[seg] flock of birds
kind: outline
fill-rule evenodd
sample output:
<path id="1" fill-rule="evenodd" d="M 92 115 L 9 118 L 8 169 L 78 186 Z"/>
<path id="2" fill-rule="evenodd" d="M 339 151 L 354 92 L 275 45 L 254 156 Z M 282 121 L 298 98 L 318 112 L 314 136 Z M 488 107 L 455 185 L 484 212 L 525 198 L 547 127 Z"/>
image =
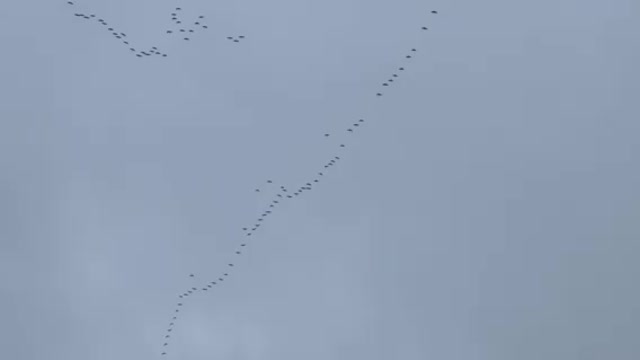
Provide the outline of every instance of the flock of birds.
<path id="1" fill-rule="evenodd" d="M 273 195 L 265 205 L 261 214 L 247 225 L 241 229 L 242 238 L 234 251 L 234 258 L 241 256 L 248 245 L 250 239 L 254 238 L 257 232 L 265 222 L 280 206 L 287 201 L 299 198 L 307 192 L 312 191 L 341 159 L 341 152 L 347 146 L 343 142 L 334 151 L 317 170 L 316 174 L 310 177 L 304 183 L 292 188 L 288 188 L 283 185 L 275 184 L 273 180 L 266 180 L 263 187 L 255 188 L 255 192 L 273 191 Z M 179 319 L 179 314 L 187 302 L 188 298 L 198 293 L 208 292 L 215 287 L 219 287 L 230 275 L 235 266 L 234 260 L 227 263 L 226 269 L 223 273 L 209 277 L 197 286 L 191 285 L 177 295 L 179 300 L 176 304 L 164 336 L 162 356 L 169 354 L 166 350 L 170 343 L 170 339 L 176 323 Z M 405 69 L 404 65 L 395 68 L 381 84 L 374 96 L 379 97 L 383 96 L 383 90 L 387 89 L 397 81 Z M 182 20 L 177 16 L 182 9 L 178 7 L 171 15 L 179 33 L 192 34 L 195 30 L 182 25 Z M 366 124 L 365 119 L 357 119 L 345 128 L 341 130 L 343 134 L 354 134 Z M 125 45 L 129 45 L 126 34 L 113 30 L 103 19 L 95 19 L 110 31 L 115 38 L 122 41 Z M 154 45 L 149 51 L 139 51 L 131 47 L 138 57 L 156 55 L 168 56 L 162 52 Z M 404 56 L 405 62 L 413 58 L 418 50 L 412 47 Z M 209 28 L 203 22 L 204 16 L 200 15 L 193 25 L 205 29 Z M 76 16 L 86 19 L 94 19 L 95 15 L 87 15 L 76 12 Z M 227 37 L 227 39 L 239 43 L 245 36 Z M 170 35 L 176 33 L 175 29 L 170 29 L 165 32 Z M 196 274 L 188 274 L 192 280 L 196 280 Z M 333 133 L 324 133 L 324 137 L 330 137 Z M 428 30 L 427 26 L 422 26 L 421 30 Z M 430 14 L 439 14 L 434 9 Z M 69 5 L 74 5 L 73 1 L 68 1 Z M 186 36 L 185 41 L 190 39 Z"/>
<path id="2" fill-rule="evenodd" d="M 155 56 L 168 57 L 167 53 L 162 51 L 156 46 L 150 46 L 145 50 L 134 46 L 129 39 L 126 33 L 120 31 L 103 19 L 92 13 L 88 14 L 81 12 L 75 12 L 73 16 L 86 20 L 95 21 L 105 29 L 115 39 L 128 48 L 131 53 L 140 58 L 151 56 Z M 196 32 L 208 29 L 209 27 L 205 22 L 205 15 L 198 15 L 193 21 L 187 21 L 180 17 L 182 11 L 182 7 L 176 7 L 174 11 L 170 14 L 170 18 L 174 25 L 165 31 L 165 34 L 173 36 L 180 36 L 183 41 L 190 41 Z M 231 41 L 237 43 L 245 39 L 246 35 L 238 35 L 236 36 L 227 36 L 226 39 Z M 66 1 L 67 5 L 78 7 L 74 1 Z"/>

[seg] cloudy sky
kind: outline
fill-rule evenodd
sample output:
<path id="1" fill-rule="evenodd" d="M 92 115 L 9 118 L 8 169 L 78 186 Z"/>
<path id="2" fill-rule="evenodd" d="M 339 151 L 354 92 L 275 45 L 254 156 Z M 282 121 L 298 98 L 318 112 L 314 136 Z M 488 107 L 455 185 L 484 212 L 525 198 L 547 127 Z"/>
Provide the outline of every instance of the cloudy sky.
<path id="1" fill-rule="evenodd" d="M 2 49 L 0 72 L 0 251 L 1 358 L 17 360 L 200 359 L 259 360 L 338 360 L 437 359 L 441 360 L 640 359 L 640 291 L 638 287 L 640 244 L 640 128 L 637 95 L 640 91 L 640 4 L 634 0 L 447 1 L 311 0 L 240 1 L 112 0 L 40 1 L 9 1 L 0 13 Z M 241 228 L 253 224 L 281 185 L 293 190 L 310 180 L 336 154 L 341 158 L 309 192 L 279 205 L 250 240 L 242 256 L 233 254 L 246 238 Z M 95 21 L 74 17 L 73 12 L 93 13 L 109 22 L 140 48 L 158 47 L 170 56 L 137 58 Z M 188 20 L 205 14 L 209 28 L 184 41 L 166 35 L 176 5 Z M 219 277 L 231 260 L 236 265 L 226 280 L 210 291 L 199 291 L 186 300 L 167 347 L 162 345 L 180 293 Z M 381 86 L 401 65 L 405 69 L 390 88 Z M 345 130 L 360 117 L 366 121 L 352 134 Z M 238 44 L 225 37 L 245 35 Z M 404 58 L 415 47 L 414 58 Z"/>

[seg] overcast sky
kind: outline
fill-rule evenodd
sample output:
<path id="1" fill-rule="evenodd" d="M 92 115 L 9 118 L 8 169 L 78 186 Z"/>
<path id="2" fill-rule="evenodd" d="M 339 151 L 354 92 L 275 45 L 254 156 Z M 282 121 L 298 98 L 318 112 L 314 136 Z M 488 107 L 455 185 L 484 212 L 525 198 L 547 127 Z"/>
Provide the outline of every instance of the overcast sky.
<path id="1" fill-rule="evenodd" d="M 394 0 L 278 0 L 274 1 L 76 0 L 73 8 L 63 0 L 6 2 L 0 15 L 0 308 L 0 357 L 13 360 L 200 359 L 259 360 L 366 360 L 411 359 L 467 360 L 640 359 L 640 220 L 640 150 L 638 98 L 640 91 L 640 4 L 637 0 L 442 1 Z M 281 185 L 294 190 L 325 169 L 327 174 L 305 194 L 279 204 L 239 256 L 233 253 L 247 239 L 241 228 L 253 224 Z M 161 346 L 180 293 L 218 278 L 231 260 L 236 264 L 223 284 L 186 300 L 167 347 Z M 111 23 L 139 48 L 159 47 L 169 56 L 137 58 L 98 23 L 73 16 L 73 12 L 93 13 Z M 188 43 L 165 34 L 177 5 L 188 20 L 205 14 L 209 29 L 195 33 Z M 390 87 L 381 86 L 401 65 L 405 69 Z M 366 121 L 352 134 L 345 130 L 360 117 Z M 322 166 L 336 154 L 341 159 L 328 170 Z M 225 37 L 245 35 L 238 44 Z"/>

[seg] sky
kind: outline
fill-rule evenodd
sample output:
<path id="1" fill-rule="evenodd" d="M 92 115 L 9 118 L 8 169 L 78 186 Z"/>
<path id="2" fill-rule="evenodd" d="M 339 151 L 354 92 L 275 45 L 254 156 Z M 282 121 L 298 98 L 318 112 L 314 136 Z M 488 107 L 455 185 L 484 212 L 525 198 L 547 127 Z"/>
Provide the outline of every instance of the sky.
<path id="1" fill-rule="evenodd" d="M 3 312 L 0 335 L 1 357 L 14 360 L 201 359 L 257 360 L 328 359 L 438 359 L 442 360 L 639 359 L 640 291 L 638 287 L 640 244 L 640 150 L 637 95 L 640 91 L 640 4 L 633 0 L 447 1 L 297 0 L 213 2 L 164 0 L 58 1 L 8 2 L 0 14 L 2 49 L 0 72 L 0 304 Z M 282 185 L 293 190 L 320 175 L 325 173 L 311 190 L 278 205 L 249 239 L 241 229 L 254 223 Z M 74 17 L 75 12 L 96 14 L 124 33 L 139 49 L 156 46 L 169 55 L 138 58 L 95 21 Z M 204 14 L 209 29 L 196 32 L 188 42 L 166 34 L 177 6 L 188 20 Z M 230 275 L 212 289 L 178 299 L 191 286 L 199 288 L 224 272 Z M 178 301 L 184 301 L 167 347 L 162 344 Z M 400 66 L 405 68 L 391 86 L 381 87 Z M 322 166 L 336 155 L 341 158 L 327 170 Z M 345 131 L 360 119 L 366 120 L 352 133 Z M 239 256 L 234 253 L 243 242 L 249 243 Z M 237 44 L 226 37 L 246 36 Z"/>

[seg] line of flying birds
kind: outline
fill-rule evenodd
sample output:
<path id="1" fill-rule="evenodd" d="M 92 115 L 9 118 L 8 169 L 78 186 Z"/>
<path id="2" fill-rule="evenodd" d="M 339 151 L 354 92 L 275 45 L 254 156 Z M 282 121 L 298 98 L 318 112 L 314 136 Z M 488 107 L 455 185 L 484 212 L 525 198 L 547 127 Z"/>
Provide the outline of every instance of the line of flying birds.
<path id="1" fill-rule="evenodd" d="M 273 180 L 266 180 L 264 188 L 256 188 L 254 192 L 262 192 L 266 190 L 274 190 L 274 195 L 265 206 L 261 214 L 248 225 L 242 228 L 243 237 L 234 252 L 235 257 L 241 255 L 248 244 L 248 241 L 282 203 L 288 200 L 302 196 L 305 192 L 313 190 L 314 186 L 320 183 L 323 176 L 327 174 L 330 168 L 336 165 L 341 159 L 339 151 L 345 148 L 346 144 L 340 143 L 336 152 L 329 156 L 326 161 L 314 176 L 310 177 L 307 182 L 297 187 L 289 189 L 282 185 L 277 188 Z M 196 286 L 191 286 L 178 295 L 179 301 L 176 305 L 164 337 L 163 348 L 168 346 L 175 324 L 179 317 L 180 311 L 186 303 L 187 298 L 198 292 L 207 292 L 215 286 L 219 286 L 228 277 L 231 270 L 235 267 L 234 261 L 227 263 L 227 269 L 224 273 L 211 277 L 203 284 Z M 156 45 L 144 51 L 131 46 L 126 33 L 117 31 L 104 20 L 93 14 L 75 13 L 76 17 L 96 21 L 100 24 L 116 39 L 129 46 L 129 50 L 138 57 L 159 56 L 165 57 L 168 55 L 160 50 Z M 189 41 L 191 36 L 199 29 L 209 29 L 204 22 L 205 17 L 201 15 L 189 26 L 183 24 L 183 20 L 179 16 L 182 9 L 178 6 L 170 15 L 175 27 L 166 30 L 166 34 L 173 35 L 182 34 L 184 41 Z M 399 66 L 386 80 L 380 84 L 381 88 L 374 96 L 379 97 L 383 96 L 382 90 L 391 86 L 400 78 L 400 72 L 405 71 L 405 67 Z M 354 121 L 344 130 L 343 134 L 354 134 L 365 122 L 364 118 Z M 237 43 L 246 38 L 243 34 L 236 36 L 226 36 L 227 40 Z M 411 59 L 418 50 L 412 47 L 403 58 Z M 189 274 L 190 279 L 196 280 L 195 274 Z M 324 133 L 325 138 L 331 137 L 332 133 Z M 74 1 L 66 1 L 70 5 L 75 6 Z M 422 31 L 428 30 L 427 26 L 421 26 Z M 169 353 L 162 351 L 160 355 L 164 356 Z M 434 9 L 430 14 L 439 14 Z"/>
<path id="2" fill-rule="evenodd" d="M 139 58 L 154 56 L 168 57 L 167 53 L 162 51 L 156 46 L 151 46 L 146 50 L 133 46 L 130 40 L 125 33 L 117 30 L 103 19 L 96 16 L 96 14 L 86 14 L 81 12 L 77 12 L 73 15 L 84 20 L 96 21 L 100 25 L 124 46 L 128 48 L 130 52 Z M 170 14 L 170 18 L 174 26 L 166 30 L 164 34 L 173 35 L 180 35 L 183 41 L 190 41 L 192 36 L 198 31 L 210 28 L 205 23 L 205 15 L 198 15 L 196 19 L 191 22 L 184 21 L 179 15 L 182 11 L 182 7 L 176 7 L 174 11 Z M 235 36 L 226 36 L 227 40 L 237 43 L 245 39 L 246 35 L 239 35 Z M 69 6 L 76 6 L 75 2 L 71 1 L 66 1 Z"/>
<path id="3" fill-rule="evenodd" d="M 265 181 L 262 187 L 255 188 L 254 192 L 263 192 L 267 190 L 272 190 L 274 194 L 264 206 L 263 212 L 248 225 L 241 228 L 243 236 L 234 252 L 234 256 L 240 256 L 248 245 L 248 240 L 255 236 L 256 232 L 274 212 L 280 206 L 286 201 L 301 196 L 315 187 L 328 172 L 330 168 L 336 165 L 341 159 L 339 151 L 347 146 L 341 142 L 335 152 L 328 157 L 326 161 L 314 176 L 309 177 L 307 182 L 293 188 L 288 188 L 282 185 L 278 185 L 271 179 Z M 226 280 L 236 264 L 232 261 L 227 264 L 226 271 L 216 276 L 212 276 L 200 285 L 196 286 L 190 286 L 178 295 L 179 298 L 164 336 L 163 348 L 169 346 L 169 340 L 180 312 L 189 297 L 199 292 L 207 292 L 214 287 L 219 286 Z M 399 66 L 380 86 L 386 89 L 399 79 L 400 73 L 405 70 L 405 66 Z M 345 128 L 341 134 L 353 134 L 365 124 L 365 119 L 358 119 Z M 417 48 L 411 48 L 404 57 L 406 62 L 417 52 Z M 382 89 L 375 93 L 377 97 L 382 96 Z M 189 278 L 196 280 L 196 274 L 189 274 Z M 331 137 L 332 133 L 324 133 L 325 138 Z M 161 355 L 168 355 L 167 351 L 162 351 Z M 434 9 L 430 14 L 439 14 Z M 422 27 L 422 30 L 427 30 L 427 27 Z"/>

